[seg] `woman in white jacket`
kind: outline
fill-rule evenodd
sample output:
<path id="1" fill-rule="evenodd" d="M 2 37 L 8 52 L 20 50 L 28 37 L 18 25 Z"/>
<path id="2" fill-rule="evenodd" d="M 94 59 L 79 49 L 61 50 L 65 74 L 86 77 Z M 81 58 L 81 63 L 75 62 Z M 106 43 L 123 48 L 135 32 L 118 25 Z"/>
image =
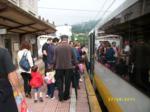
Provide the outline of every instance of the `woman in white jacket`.
<path id="1" fill-rule="evenodd" d="M 26 58 L 27 58 L 31 68 L 33 65 L 33 61 L 31 53 L 30 49 L 31 51 L 31 46 L 28 42 L 24 41 L 23 41 L 21 45 L 21 47 L 18 53 L 18 61 L 19 71 L 24 81 L 24 89 L 26 97 L 31 97 L 31 88 L 29 84 L 29 83 L 31 79 L 31 69 L 28 71 L 27 71 L 22 68 L 21 67 L 19 64 L 20 61 L 23 55 L 26 54 Z"/>

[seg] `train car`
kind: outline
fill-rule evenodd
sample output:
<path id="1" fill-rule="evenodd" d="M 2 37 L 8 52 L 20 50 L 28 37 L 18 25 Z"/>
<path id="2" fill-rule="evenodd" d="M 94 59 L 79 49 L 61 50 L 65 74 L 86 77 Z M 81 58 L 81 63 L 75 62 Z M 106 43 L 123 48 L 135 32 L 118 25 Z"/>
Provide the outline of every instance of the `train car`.
<path id="1" fill-rule="evenodd" d="M 95 35 L 95 31 L 93 29 L 93 31 L 89 33 L 89 58 L 91 63 L 90 76 L 92 82 L 95 89 L 96 90 L 97 90 L 103 102 L 107 109 L 107 112 L 150 112 L 150 98 L 142 92 L 140 91 L 125 80 L 107 68 L 103 65 L 98 62 L 94 59 L 95 51 L 95 43 L 96 39 Z"/>

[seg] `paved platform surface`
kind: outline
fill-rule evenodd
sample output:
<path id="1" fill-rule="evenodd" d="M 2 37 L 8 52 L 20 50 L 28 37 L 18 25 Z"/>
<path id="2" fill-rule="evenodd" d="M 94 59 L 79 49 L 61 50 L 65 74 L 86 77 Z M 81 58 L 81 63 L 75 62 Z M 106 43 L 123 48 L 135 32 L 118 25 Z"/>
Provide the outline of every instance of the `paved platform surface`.
<path id="1" fill-rule="evenodd" d="M 90 112 L 89 106 L 88 104 L 88 100 L 85 86 L 84 81 L 82 82 L 80 82 L 80 89 L 78 89 L 78 98 L 76 101 L 75 93 L 73 88 L 71 88 L 71 98 L 69 100 L 61 102 L 58 99 L 58 92 L 59 91 L 55 90 L 55 99 L 53 100 L 49 98 L 45 98 L 45 94 L 43 95 L 44 97 L 44 102 L 41 103 L 41 102 L 34 103 L 34 99 L 33 98 L 31 99 L 27 98 L 27 102 L 29 106 L 29 107 L 32 111 L 33 112 Z M 45 89 L 44 91 L 46 91 Z"/>

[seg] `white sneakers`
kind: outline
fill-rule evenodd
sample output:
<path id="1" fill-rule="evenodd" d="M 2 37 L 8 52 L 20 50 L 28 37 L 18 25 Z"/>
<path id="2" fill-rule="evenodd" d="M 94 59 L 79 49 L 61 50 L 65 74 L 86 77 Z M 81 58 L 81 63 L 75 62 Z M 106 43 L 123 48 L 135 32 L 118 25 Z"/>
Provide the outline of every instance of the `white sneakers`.
<path id="1" fill-rule="evenodd" d="M 55 98 L 55 96 L 52 97 L 52 98 L 48 95 L 44 96 L 47 98 L 50 98 L 50 100 L 54 100 Z"/>
<path id="2" fill-rule="evenodd" d="M 51 99 L 50 97 L 50 100 L 54 100 L 55 99 L 54 95 Z"/>

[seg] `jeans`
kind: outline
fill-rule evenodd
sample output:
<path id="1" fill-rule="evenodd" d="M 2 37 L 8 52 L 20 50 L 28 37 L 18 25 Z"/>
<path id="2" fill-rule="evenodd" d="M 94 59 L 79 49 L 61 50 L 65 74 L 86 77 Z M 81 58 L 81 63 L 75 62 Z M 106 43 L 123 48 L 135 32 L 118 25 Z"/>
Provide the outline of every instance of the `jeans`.
<path id="1" fill-rule="evenodd" d="M 52 98 L 54 94 L 55 84 L 53 83 L 49 84 L 47 84 L 47 95 L 48 95 Z"/>

